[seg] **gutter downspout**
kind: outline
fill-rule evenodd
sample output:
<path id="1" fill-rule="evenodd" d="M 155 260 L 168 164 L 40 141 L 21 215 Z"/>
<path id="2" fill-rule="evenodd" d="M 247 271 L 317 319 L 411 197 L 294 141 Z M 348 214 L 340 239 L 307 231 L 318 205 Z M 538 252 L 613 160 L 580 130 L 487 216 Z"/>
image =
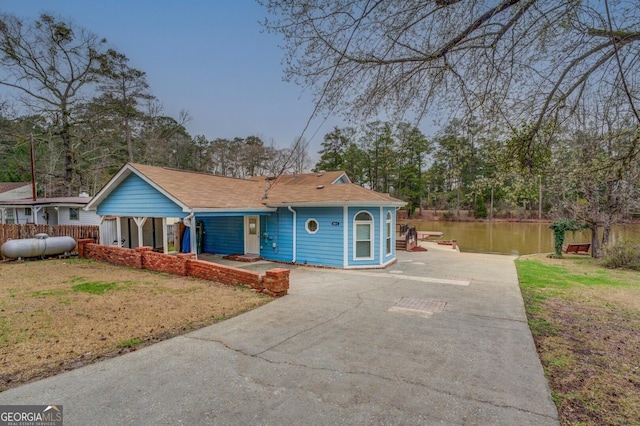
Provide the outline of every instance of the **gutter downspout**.
<path id="1" fill-rule="evenodd" d="M 293 216 L 293 250 L 292 263 L 296 264 L 297 252 L 297 212 L 289 205 L 287 207 L 290 212 L 292 212 Z"/>

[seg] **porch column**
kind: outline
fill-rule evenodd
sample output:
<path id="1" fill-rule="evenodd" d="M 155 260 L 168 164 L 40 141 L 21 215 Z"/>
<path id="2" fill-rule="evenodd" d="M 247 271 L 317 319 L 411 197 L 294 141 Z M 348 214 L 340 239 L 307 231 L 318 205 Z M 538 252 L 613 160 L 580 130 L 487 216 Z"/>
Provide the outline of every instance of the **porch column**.
<path id="1" fill-rule="evenodd" d="M 0 224 L 5 224 L 5 208 L 0 208 Z"/>
<path id="2" fill-rule="evenodd" d="M 144 246 L 143 241 L 143 227 L 147 219 L 147 217 L 134 217 L 134 220 L 138 228 L 138 247 L 142 247 Z"/>
<path id="3" fill-rule="evenodd" d="M 34 206 L 32 209 L 33 218 L 34 222 L 34 225 L 38 225 L 38 215 L 42 208 L 43 207 L 38 207 Z"/>
<path id="4" fill-rule="evenodd" d="M 196 221 L 194 216 L 190 221 L 191 226 L 190 233 L 190 252 L 195 255 L 197 260 L 197 240 Z"/>
<path id="5" fill-rule="evenodd" d="M 116 217 L 116 226 L 117 238 L 117 242 L 116 242 L 118 247 L 122 247 L 123 246 L 122 241 L 122 234 L 121 223 L 121 219 L 120 217 Z"/>
<path id="6" fill-rule="evenodd" d="M 167 218 L 163 216 L 162 221 L 162 229 L 163 249 L 163 253 L 166 254 L 168 253 L 168 244 L 167 237 L 168 239 L 167 230 Z"/>

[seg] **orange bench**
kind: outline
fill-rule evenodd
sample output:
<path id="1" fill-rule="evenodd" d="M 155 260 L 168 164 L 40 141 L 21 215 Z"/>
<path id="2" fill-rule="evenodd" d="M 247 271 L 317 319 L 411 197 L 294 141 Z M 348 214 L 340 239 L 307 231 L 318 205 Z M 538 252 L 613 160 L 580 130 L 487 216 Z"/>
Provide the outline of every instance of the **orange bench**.
<path id="1" fill-rule="evenodd" d="M 590 244 L 591 243 L 579 243 L 577 244 L 568 244 L 565 250 L 564 249 L 564 253 L 569 254 L 569 253 L 582 254 L 589 254 Z"/>

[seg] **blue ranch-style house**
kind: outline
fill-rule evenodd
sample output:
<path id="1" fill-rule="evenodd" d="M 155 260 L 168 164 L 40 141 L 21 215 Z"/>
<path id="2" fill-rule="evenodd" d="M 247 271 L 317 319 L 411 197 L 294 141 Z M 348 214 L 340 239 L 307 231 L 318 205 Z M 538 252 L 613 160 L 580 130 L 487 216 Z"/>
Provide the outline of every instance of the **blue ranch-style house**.
<path id="1" fill-rule="evenodd" d="M 175 252 L 183 241 L 182 252 L 257 256 L 273 261 L 341 268 L 382 268 L 396 260 L 395 233 L 396 210 L 406 203 L 388 195 L 375 192 L 352 183 L 344 171 L 326 172 L 240 179 L 131 163 L 127 163 L 93 198 L 85 209 L 95 210 L 100 217 L 101 243 L 116 244 L 126 247 L 150 246 L 165 253 Z M 191 229 L 195 226 L 200 237 L 181 239 L 173 236 L 179 222 Z"/>

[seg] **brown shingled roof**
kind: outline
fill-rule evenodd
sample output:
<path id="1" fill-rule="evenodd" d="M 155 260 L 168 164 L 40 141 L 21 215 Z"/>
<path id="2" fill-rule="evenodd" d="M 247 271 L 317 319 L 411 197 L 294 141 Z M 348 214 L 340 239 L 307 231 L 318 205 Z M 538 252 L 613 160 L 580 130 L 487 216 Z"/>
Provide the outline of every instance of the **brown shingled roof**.
<path id="1" fill-rule="evenodd" d="M 371 203 L 394 203 L 405 204 L 401 200 L 393 198 L 386 194 L 376 192 L 351 183 L 331 184 L 345 172 L 338 172 L 326 172 L 318 174 L 313 173 L 297 175 L 284 175 L 278 178 L 268 193 L 267 204 L 273 205 L 299 203 L 320 204 Z"/>
<path id="2" fill-rule="evenodd" d="M 249 179 L 234 178 L 161 167 L 150 166 L 129 162 L 117 176 L 126 177 L 122 173 L 128 166 L 144 177 L 159 189 L 190 209 L 262 209 L 292 204 L 325 205 L 364 204 L 377 205 L 381 204 L 404 205 L 403 201 L 393 198 L 388 195 L 375 192 L 351 183 L 332 184 L 345 173 L 341 171 L 288 175 L 283 175 L 275 179 L 263 177 L 253 177 Z M 96 198 L 97 203 L 111 191 L 107 188 L 114 182 L 110 181 L 100 192 Z"/>
<path id="3" fill-rule="evenodd" d="M 26 186 L 30 185 L 30 182 L 0 182 L 0 193 L 8 192 L 9 191 Z"/>
<path id="4" fill-rule="evenodd" d="M 32 206 L 45 205 L 78 205 L 80 206 L 88 204 L 92 199 L 91 197 L 59 197 L 45 198 L 39 197 L 35 201 L 31 198 L 27 198 L 12 200 L 0 201 L 0 205 Z"/>
<path id="5" fill-rule="evenodd" d="M 190 208 L 263 208 L 261 201 L 264 191 L 263 184 L 257 181 L 220 176 L 203 173 L 129 163 L 134 168 L 172 196 Z"/>

